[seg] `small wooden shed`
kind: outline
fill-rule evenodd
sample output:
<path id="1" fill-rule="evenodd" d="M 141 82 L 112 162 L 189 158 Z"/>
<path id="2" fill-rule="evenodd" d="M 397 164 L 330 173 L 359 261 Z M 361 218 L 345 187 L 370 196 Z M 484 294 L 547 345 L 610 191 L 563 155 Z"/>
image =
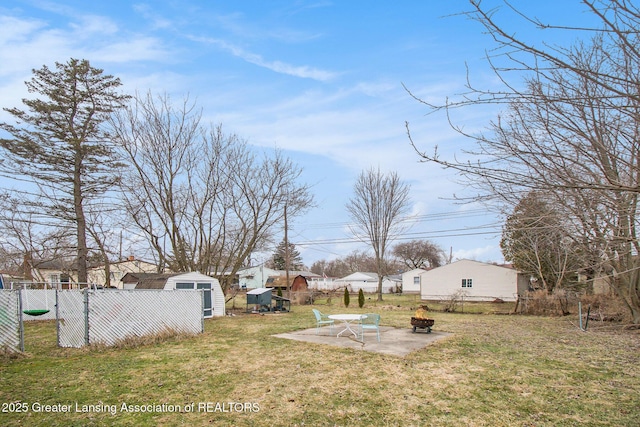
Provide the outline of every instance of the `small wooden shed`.
<path id="1" fill-rule="evenodd" d="M 292 285 L 292 289 L 290 289 L 294 292 L 303 291 L 308 291 L 309 286 L 308 285 L 307 278 L 302 275 L 297 275 L 293 280 Z"/>

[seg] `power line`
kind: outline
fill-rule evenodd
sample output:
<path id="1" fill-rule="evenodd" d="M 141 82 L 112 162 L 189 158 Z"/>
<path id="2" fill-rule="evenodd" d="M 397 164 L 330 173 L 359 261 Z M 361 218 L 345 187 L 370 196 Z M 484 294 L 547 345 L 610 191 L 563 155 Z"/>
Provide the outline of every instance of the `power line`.
<path id="1" fill-rule="evenodd" d="M 409 240 L 419 238 L 434 238 L 457 237 L 475 236 L 482 235 L 494 235 L 502 232 L 493 225 L 484 225 L 482 226 L 434 231 L 428 231 L 402 234 L 397 236 L 392 240 Z M 362 243 L 363 239 L 343 237 L 345 238 L 325 239 L 312 240 L 294 243 L 298 246 L 308 246 L 332 244 L 332 245 L 343 244 Z"/>
<path id="2" fill-rule="evenodd" d="M 413 223 L 418 224 L 424 222 L 438 220 L 448 220 L 480 217 L 484 217 L 487 213 L 487 209 L 471 209 L 464 211 L 460 211 L 442 212 L 427 214 L 406 216 L 398 221 L 401 223 Z M 306 230 L 313 230 L 336 229 L 346 228 L 355 225 L 351 222 L 345 222 L 311 223 L 303 225 Z"/>

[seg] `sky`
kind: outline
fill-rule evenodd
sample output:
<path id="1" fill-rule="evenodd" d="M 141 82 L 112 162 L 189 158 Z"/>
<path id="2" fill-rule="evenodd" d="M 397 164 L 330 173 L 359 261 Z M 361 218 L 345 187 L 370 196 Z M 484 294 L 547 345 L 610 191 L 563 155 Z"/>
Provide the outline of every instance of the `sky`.
<path id="1" fill-rule="evenodd" d="M 179 103 L 187 96 L 202 108 L 204 121 L 222 125 L 226 132 L 236 134 L 258 149 L 279 149 L 303 169 L 300 181 L 309 185 L 316 205 L 290 223 L 289 240 L 295 244 L 307 266 L 320 259 L 330 260 L 370 247 L 354 239 L 345 205 L 353 195 L 353 186 L 361 171 L 378 167 L 383 173 L 396 172 L 410 188 L 411 218 L 394 243 L 416 239 L 429 239 L 455 258 L 503 263 L 499 245 L 503 219 L 479 204 L 462 204 L 452 199 L 469 194 L 467 187 L 455 173 L 422 161 L 408 140 L 405 123 L 409 123 L 414 141 L 422 151 L 431 152 L 437 145 L 442 156 L 450 159 L 473 147 L 473 142 L 453 131 L 444 114 L 432 114 L 406 90 L 423 99 L 440 102 L 464 91 L 468 73 L 476 86 L 498 87 L 485 57 L 495 46 L 480 24 L 460 13 L 471 9 L 466 0 L 401 0 L 397 2 L 366 0 L 187 1 L 167 0 L 141 2 L 117 0 L 89 2 L 82 0 L 46 1 L 12 0 L 0 2 L 0 108 L 21 107 L 21 98 L 30 97 L 24 84 L 36 69 L 74 58 L 89 60 L 93 66 L 121 79 L 123 92 L 166 94 Z M 512 0 L 511 5 L 550 24 L 583 24 L 591 18 L 577 0 Z M 511 31 L 538 43 L 565 44 L 571 42 L 575 32 L 537 31 L 497 0 L 484 0 L 487 9 L 502 5 L 494 15 Z M 485 129 L 500 111 L 494 108 L 455 111 L 454 121 L 472 133 Z M 141 249 L 130 248 L 139 258 L 146 257 Z M 10 121 L 11 117 L 2 110 L 0 121 Z"/>

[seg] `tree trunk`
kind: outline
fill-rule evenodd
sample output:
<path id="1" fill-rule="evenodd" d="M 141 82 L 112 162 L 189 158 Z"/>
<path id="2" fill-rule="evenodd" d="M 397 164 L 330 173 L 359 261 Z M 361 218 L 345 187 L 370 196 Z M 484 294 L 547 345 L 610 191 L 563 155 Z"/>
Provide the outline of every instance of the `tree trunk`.
<path id="1" fill-rule="evenodd" d="M 78 284 L 87 284 L 87 261 L 88 251 L 86 233 L 86 220 L 83 207 L 82 180 L 82 166 L 81 149 L 77 149 L 74 172 L 74 207 L 76 218 L 77 240 L 77 260 Z"/>

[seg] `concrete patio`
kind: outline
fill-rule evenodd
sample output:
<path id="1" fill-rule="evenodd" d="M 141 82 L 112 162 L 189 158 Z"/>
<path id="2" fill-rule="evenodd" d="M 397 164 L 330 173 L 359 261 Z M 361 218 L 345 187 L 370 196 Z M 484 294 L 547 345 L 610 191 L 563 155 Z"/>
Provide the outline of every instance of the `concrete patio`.
<path id="1" fill-rule="evenodd" d="M 348 334 L 339 337 L 335 336 L 342 329 L 336 325 L 331 336 L 329 327 L 322 327 L 317 335 L 316 327 L 308 329 L 287 333 L 274 335 L 275 337 L 328 345 L 403 357 L 412 352 L 421 349 L 434 342 L 447 337 L 452 334 L 433 330 L 430 334 L 419 330 L 414 333 L 411 328 L 380 327 L 380 342 L 377 341 L 375 332 L 365 332 L 364 342 L 360 341 L 353 336 Z"/>

